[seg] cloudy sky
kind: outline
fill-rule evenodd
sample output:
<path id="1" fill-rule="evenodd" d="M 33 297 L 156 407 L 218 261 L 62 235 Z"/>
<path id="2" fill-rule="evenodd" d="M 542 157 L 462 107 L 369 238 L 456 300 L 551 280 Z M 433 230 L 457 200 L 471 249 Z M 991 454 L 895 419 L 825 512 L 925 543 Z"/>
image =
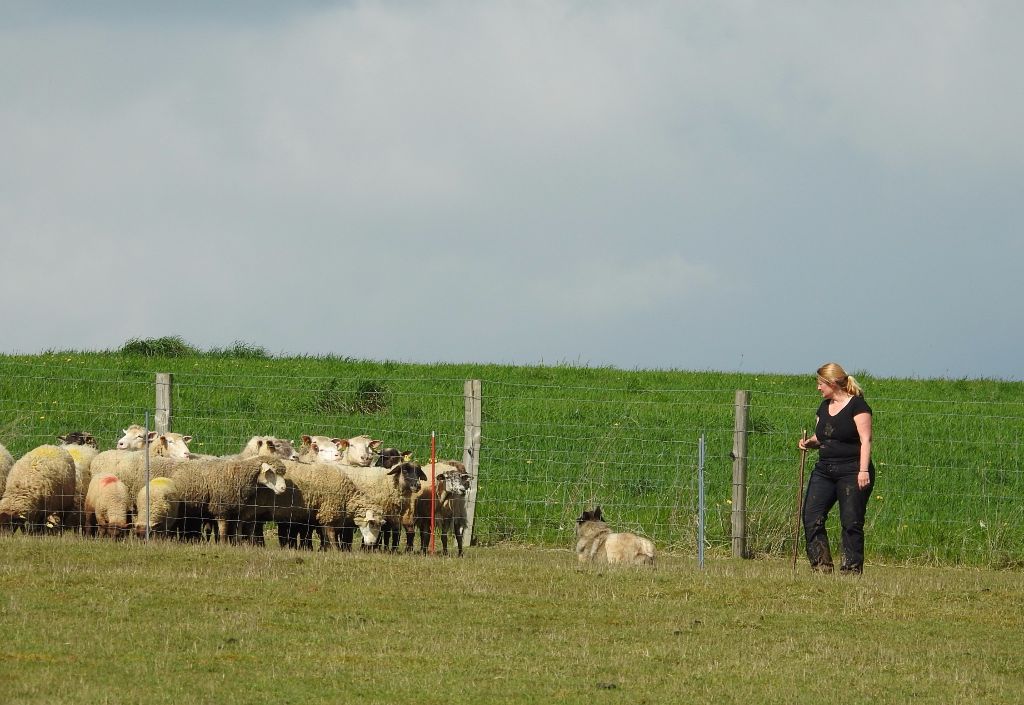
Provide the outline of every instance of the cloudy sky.
<path id="1" fill-rule="evenodd" d="M 2 0 L 0 12 L 0 352 L 117 348 L 128 338 L 178 335 L 203 349 L 245 341 L 277 354 L 333 354 L 382 359 L 801 373 L 829 360 L 878 376 L 1024 378 L 1024 43 L 1024 3 L 926 0 L 891 3 L 502 1 L 488 2 L 37 2 Z"/>

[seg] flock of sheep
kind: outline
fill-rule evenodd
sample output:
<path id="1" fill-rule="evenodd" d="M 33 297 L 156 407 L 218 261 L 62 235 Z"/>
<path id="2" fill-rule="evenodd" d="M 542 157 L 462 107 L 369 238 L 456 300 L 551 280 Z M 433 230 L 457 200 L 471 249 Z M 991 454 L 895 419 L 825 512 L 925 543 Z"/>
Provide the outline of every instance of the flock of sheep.
<path id="1" fill-rule="evenodd" d="M 350 549 L 358 527 L 363 547 L 397 550 L 403 530 L 409 552 L 418 531 L 421 550 L 427 549 L 432 521 L 440 530 L 443 553 L 447 554 L 448 532 L 454 535 L 461 556 L 466 515 L 465 500 L 472 479 L 459 461 L 435 462 L 433 483 L 411 456 L 364 435 L 346 439 L 304 435 L 298 451 L 290 441 L 269 436 L 253 436 L 238 454 L 226 456 L 197 455 L 188 450 L 189 435 L 157 433 L 132 424 L 112 450 L 100 451 L 92 434 L 78 431 L 57 437 L 61 444 L 38 446 L 17 460 L 0 444 L 0 530 L 47 534 L 78 529 L 83 535 L 122 538 L 131 535 L 176 538 L 180 540 L 264 543 L 264 524 L 274 521 L 281 546 L 312 549 L 314 533 L 321 549 Z"/>

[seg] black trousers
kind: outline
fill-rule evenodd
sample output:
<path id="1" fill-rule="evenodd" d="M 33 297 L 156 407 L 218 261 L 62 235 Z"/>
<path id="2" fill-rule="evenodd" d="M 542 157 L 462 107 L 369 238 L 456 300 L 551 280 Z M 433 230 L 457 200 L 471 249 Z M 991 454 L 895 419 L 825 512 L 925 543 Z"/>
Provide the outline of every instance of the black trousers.
<path id="1" fill-rule="evenodd" d="M 864 523 L 867 503 L 873 489 L 875 475 L 873 463 L 870 467 L 870 484 L 862 490 L 857 486 L 858 463 L 837 464 L 818 460 L 809 478 L 803 509 L 803 519 L 807 556 L 813 569 L 828 572 L 834 567 L 825 525 L 831 508 L 838 502 L 842 531 L 841 542 L 843 558 L 840 569 L 847 572 L 862 572 L 864 556 Z"/>

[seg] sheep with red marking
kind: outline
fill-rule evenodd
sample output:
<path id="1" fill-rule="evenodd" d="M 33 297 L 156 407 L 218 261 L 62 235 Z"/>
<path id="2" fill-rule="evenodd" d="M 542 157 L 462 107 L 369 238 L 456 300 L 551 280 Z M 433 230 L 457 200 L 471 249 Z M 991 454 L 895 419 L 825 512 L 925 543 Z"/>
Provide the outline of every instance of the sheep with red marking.
<path id="1" fill-rule="evenodd" d="M 120 450 L 116 449 L 101 452 L 93 460 L 90 467 L 93 474 L 111 472 L 121 479 L 127 487 L 133 513 L 135 499 L 139 490 L 144 486 L 146 479 L 146 450 Z M 150 477 L 169 476 L 176 465 L 189 459 L 190 453 L 187 444 L 192 437 L 174 433 L 159 434 L 150 432 L 149 469 Z"/>
<path id="2" fill-rule="evenodd" d="M 129 494 L 126 484 L 114 474 L 104 472 L 93 476 L 86 492 L 84 504 L 83 533 L 88 536 L 94 535 L 118 539 L 126 537 L 130 527 L 129 520 Z"/>

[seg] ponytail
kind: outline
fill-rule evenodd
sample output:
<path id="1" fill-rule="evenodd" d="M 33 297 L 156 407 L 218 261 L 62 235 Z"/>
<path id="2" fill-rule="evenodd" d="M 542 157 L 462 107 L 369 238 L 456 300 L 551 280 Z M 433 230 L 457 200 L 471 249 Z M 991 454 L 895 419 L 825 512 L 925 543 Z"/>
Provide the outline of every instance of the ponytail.
<path id="1" fill-rule="evenodd" d="M 863 391 L 861 387 L 853 376 L 846 373 L 842 366 L 837 363 L 831 362 L 823 365 L 817 370 L 817 375 L 828 383 L 836 385 L 852 396 L 863 396 Z"/>

